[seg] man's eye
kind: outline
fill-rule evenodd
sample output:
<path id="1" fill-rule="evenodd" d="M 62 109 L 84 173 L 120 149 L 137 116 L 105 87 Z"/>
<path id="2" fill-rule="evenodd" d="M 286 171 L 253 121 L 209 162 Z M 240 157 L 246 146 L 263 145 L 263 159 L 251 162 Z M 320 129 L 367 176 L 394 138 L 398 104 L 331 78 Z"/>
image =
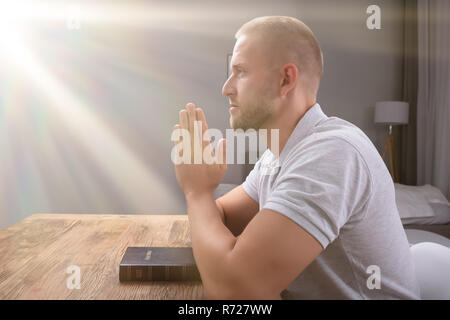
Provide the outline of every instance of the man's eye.
<path id="1" fill-rule="evenodd" d="M 235 75 L 240 75 L 245 72 L 244 71 L 243 69 L 237 69 L 236 67 L 232 73 Z"/>

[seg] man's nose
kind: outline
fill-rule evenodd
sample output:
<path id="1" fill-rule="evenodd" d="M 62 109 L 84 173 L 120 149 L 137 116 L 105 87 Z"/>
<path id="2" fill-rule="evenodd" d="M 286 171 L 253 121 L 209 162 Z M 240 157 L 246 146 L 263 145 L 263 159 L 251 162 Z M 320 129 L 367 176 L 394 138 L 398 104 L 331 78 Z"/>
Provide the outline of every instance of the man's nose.
<path id="1" fill-rule="evenodd" d="M 235 90 L 233 86 L 232 87 L 231 79 L 231 75 L 224 84 L 222 90 L 222 95 L 225 96 L 229 96 L 235 94 Z"/>

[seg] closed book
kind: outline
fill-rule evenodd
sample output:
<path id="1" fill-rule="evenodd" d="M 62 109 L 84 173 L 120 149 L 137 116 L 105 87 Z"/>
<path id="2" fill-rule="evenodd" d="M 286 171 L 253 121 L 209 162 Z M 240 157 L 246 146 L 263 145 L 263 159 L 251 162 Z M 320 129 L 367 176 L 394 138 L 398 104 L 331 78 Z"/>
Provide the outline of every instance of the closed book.
<path id="1" fill-rule="evenodd" d="M 119 271 L 119 281 L 201 281 L 200 275 L 196 265 L 191 247 L 128 247 L 121 261 Z"/>

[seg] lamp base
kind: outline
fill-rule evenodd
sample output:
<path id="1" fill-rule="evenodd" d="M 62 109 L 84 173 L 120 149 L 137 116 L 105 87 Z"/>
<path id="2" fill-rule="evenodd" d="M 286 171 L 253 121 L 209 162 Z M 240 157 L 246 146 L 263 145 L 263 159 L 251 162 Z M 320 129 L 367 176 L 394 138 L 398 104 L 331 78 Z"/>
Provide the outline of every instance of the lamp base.
<path id="1" fill-rule="evenodd" d="M 387 152 L 388 156 L 389 166 L 389 171 L 394 182 L 399 182 L 399 177 L 397 159 L 397 155 L 395 146 L 394 137 L 390 132 L 387 137 L 387 139 L 385 147 L 382 155 L 383 161 Z"/>

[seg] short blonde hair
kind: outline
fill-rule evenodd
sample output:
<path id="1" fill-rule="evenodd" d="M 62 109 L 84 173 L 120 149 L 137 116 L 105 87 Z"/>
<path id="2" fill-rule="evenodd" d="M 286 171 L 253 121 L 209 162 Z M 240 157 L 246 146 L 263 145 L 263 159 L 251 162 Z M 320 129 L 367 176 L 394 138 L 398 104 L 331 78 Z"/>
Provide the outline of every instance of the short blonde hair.
<path id="1" fill-rule="evenodd" d="M 323 71 L 323 55 L 317 40 L 311 30 L 302 22 L 296 18 L 284 16 L 266 16 L 255 18 L 246 23 L 239 29 L 235 35 L 236 39 L 244 35 L 259 35 L 263 41 L 263 44 L 267 50 L 265 50 L 269 63 L 276 66 L 291 62 L 295 64 L 299 70 L 299 76 L 307 90 L 316 97 Z"/>

